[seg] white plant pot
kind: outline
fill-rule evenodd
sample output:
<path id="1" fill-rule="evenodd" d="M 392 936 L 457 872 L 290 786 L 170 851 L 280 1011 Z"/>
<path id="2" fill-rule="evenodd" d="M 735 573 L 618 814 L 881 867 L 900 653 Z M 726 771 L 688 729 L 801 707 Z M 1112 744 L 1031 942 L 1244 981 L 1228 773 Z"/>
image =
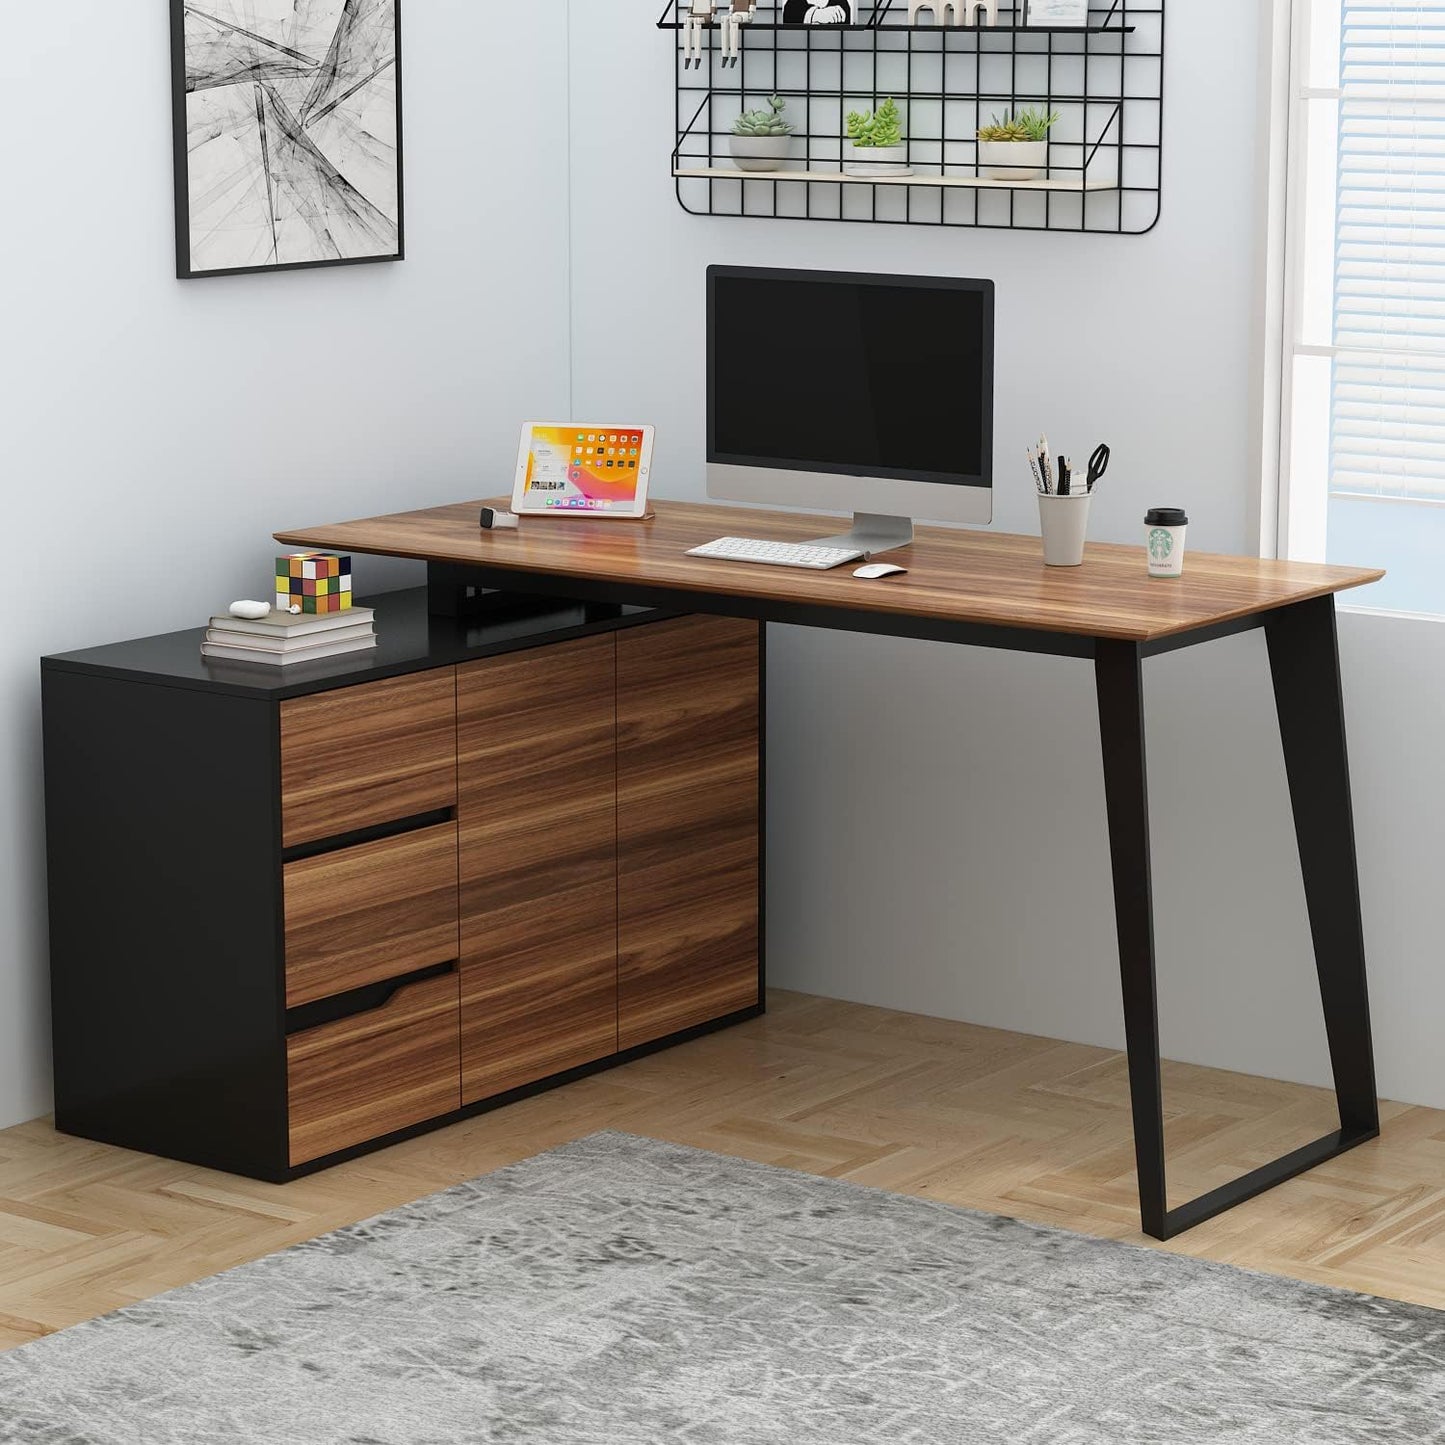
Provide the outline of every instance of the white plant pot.
<path id="1" fill-rule="evenodd" d="M 859 147 L 852 140 L 844 142 L 843 159 L 843 172 L 848 175 L 863 178 L 882 178 L 912 175 L 908 159 L 907 143 L 891 147 Z"/>
<path id="2" fill-rule="evenodd" d="M 738 169 L 751 172 L 767 172 L 779 170 L 790 156 L 793 139 L 791 135 L 773 136 L 746 136 L 734 134 L 730 136 L 731 154 Z"/>
<path id="3" fill-rule="evenodd" d="M 1048 145 L 1046 141 L 978 141 L 978 165 L 985 175 L 993 179 L 1011 181 L 1023 181 L 1039 179 L 1046 174 Z"/>

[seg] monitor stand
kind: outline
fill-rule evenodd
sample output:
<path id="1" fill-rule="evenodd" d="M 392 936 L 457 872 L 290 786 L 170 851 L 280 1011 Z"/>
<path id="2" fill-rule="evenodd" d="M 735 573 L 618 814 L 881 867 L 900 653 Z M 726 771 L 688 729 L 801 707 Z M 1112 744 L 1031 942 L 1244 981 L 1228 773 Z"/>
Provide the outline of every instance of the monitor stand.
<path id="1" fill-rule="evenodd" d="M 910 545 L 914 539 L 914 528 L 911 518 L 856 512 L 854 516 L 852 528 L 848 532 L 817 540 L 806 545 L 835 547 L 862 551 L 867 557 Z"/>

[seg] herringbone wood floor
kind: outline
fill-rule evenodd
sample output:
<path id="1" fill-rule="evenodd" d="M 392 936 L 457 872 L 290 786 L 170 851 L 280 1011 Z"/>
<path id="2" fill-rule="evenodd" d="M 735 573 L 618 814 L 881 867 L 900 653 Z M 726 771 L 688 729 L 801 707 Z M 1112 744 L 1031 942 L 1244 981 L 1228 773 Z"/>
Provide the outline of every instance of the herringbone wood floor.
<path id="1" fill-rule="evenodd" d="M 268 1253 L 602 1128 L 616 1128 L 1085 1232 L 1139 1241 L 1124 1061 L 1110 1051 L 778 992 L 768 1017 L 398 1146 L 289 1186 L 270 1186 L 60 1136 L 44 1121 L 0 1132 L 0 1347 L 11 1346 Z M 1277 1273 L 1445 1307 L 1445 1112 L 1388 1105 L 1382 1138 L 1162 1247 Z M 1325 1091 L 1172 1064 L 1165 1069 L 1172 1198 L 1177 1203 L 1335 1126 Z"/>

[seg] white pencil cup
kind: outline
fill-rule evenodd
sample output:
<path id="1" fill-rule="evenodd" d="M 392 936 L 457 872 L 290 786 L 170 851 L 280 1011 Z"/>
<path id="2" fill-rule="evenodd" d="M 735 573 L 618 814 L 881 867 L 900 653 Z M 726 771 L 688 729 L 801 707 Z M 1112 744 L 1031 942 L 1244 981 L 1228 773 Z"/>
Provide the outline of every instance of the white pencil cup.
<path id="1" fill-rule="evenodd" d="M 1061 567 L 1075 567 L 1083 564 L 1091 496 L 1088 492 L 1066 495 L 1042 494 L 1038 496 L 1045 565 Z"/>

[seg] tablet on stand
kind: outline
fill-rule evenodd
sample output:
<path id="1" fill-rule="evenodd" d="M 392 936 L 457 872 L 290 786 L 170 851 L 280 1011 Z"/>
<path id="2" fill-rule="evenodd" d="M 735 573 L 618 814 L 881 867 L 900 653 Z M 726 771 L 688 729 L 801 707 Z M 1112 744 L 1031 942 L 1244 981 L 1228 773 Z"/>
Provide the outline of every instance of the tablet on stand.
<path id="1" fill-rule="evenodd" d="M 610 424 L 529 422 L 523 426 L 511 509 L 520 516 L 582 516 L 622 520 L 645 519 L 655 433 L 653 426 Z"/>

